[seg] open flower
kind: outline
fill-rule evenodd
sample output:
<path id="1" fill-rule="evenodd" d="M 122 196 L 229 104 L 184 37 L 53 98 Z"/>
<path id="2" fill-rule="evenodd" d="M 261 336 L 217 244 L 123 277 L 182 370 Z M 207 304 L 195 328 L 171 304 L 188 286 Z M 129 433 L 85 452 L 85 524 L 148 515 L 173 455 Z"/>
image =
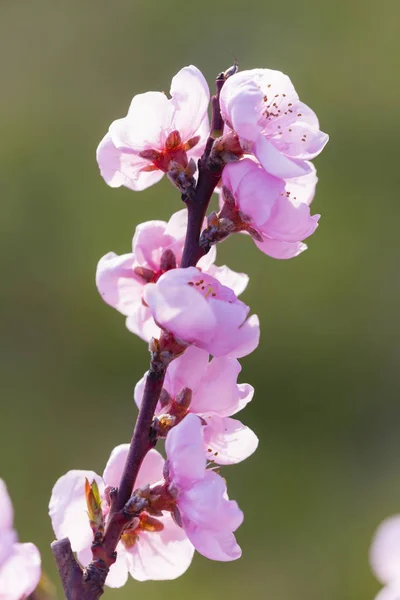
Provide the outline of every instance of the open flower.
<path id="1" fill-rule="evenodd" d="M 241 524 L 243 520 L 243 514 L 235 501 L 229 500 L 227 493 L 225 480 L 214 471 L 206 469 L 206 461 L 203 450 L 203 429 L 201 421 L 197 416 L 191 414 L 169 432 L 166 441 L 167 464 L 168 468 L 167 481 L 171 493 L 176 499 L 176 503 L 184 531 L 199 553 L 212 560 L 225 561 L 235 560 L 241 556 L 241 550 L 237 543 L 233 533 Z"/>
<path id="2" fill-rule="evenodd" d="M 207 111 L 209 100 L 209 91 L 207 83 L 201 72 L 195 66 L 189 66 L 180 70 L 171 81 L 170 100 L 163 92 L 148 92 L 136 95 L 132 100 L 127 116 L 112 123 L 108 132 L 101 142 L 97 150 L 97 159 L 102 176 L 111 187 L 125 186 L 134 190 L 142 190 L 159 181 L 165 173 L 169 173 L 171 178 L 178 177 L 180 172 L 189 176 L 193 174 L 194 162 L 190 163 L 190 159 L 197 160 L 202 153 L 209 133 L 209 123 Z"/>
<path id="3" fill-rule="evenodd" d="M 311 167 L 308 161 L 320 153 L 328 140 L 328 136 L 319 130 L 319 122 L 314 112 L 306 105 L 300 101 L 297 93 L 288 76 L 278 71 L 267 69 L 253 69 L 236 73 L 226 81 L 220 94 L 221 112 L 225 121 L 239 136 L 244 151 L 255 155 L 266 170 L 275 177 L 288 178 L 297 177 L 309 172 Z"/>
<path id="4" fill-rule="evenodd" d="M 230 356 L 239 358 L 252 352 L 259 344 L 259 321 L 257 315 L 252 315 L 248 320 L 249 307 L 238 299 L 233 290 L 223 285 L 215 278 L 193 267 L 173 269 L 163 274 L 157 282 L 148 284 L 144 291 L 144 300 L 151 310 L 154 319 L 161 328 L 171 333 L 180 341 L 198 346 L 214 356 Z"/>
<path id="5" fill-rule="evenodd" d="M 41 574 L 41 561 L 39 552 L 35 545 L 31 543 L 18 543 L 17 535 L 13 527 L 13 508 L 4 481 L 0 478 L 0 600 L 20 600 L 29 596 L 35 589 L 39 582 Z"/>
<path id="6" fill-rule="evenodd" d="M 159 337 L 160 328 L 155 324 L 150 307 L 144 302 L 144 292 L 148 284 L 156 282 L 163 273 L 170 269 L 180 265 L 187 225 L 187 210 L 184 209 L 172 215 L 168 223 L 161 221 L 151 221 L 140 224 L 136 229 L 132 242 L 132 252 L 119 256 L 111 251 L 99 260 L 96 276 L 96 283 L 103 300 L 127 316 L 126 324 L 128 329 L 146 341 L 154 337 Z M 215 276 L 220 282 L 230 286 L 239 294 L 245 289 L 248 281 L 248 276 L 241 273 L 236 273 L 225 266 L 219 268 L 213 264 L 216 256 L 216 250 L 214 248 L 198 262 L 198 268 Z"/>
<path id="7" fill-rule="evenodd" d="M 370 554 L 370 560 L 372 568 L 376 576 L 386 587 L 382 589 L 375 600 L 400 600 L 400 515 L 395 515 L 383 521 L 378 528 L 371 545 Z"/>
<path id="8" fill-rule="evenodd" d="M 306 175 L 284 181 L 267 173 L 258 162 L 250 158 L 246 158 L 236 163 L 231 163 L 225 167 L 222 178 L 223 184 L 231 193 L 235 201 L 235 205 L 241 216 L 259 235 L 260 239 L 254 239 L 257 246 L 266 254 L 276 258 L 290 258 L 297 255 L 308 247 L 302 241 L 311 235 L 317 227 L 320 215 L 310 215 L 310 204 L 314 196 L 317 179 L 315 168 L 310 163 L 310 172 Z"/>
<path id="9" fill-rule="evenodd" d="M 244 408 L 253 397 L 254 389 L 250 384 L 237 384 L 237 378 L 242 366 L 235 358 L 215 357 L 209 362 L 209 353 L 192 345 L 178 358 L 169 365 L 164 382 L 161 400 L 157 405 L 156 414 L 159 429 L 161 433 L 166 432 L 173 426 L 175 426 L 190 413 L 200 416 L 204 425 L 204 450 L 207 458 L 219 464 L 233 464 L 244 460 L 257 449 L 258 439 L 254 432 L 239 421 L 230 417 Z M 147 372 L 136 385 L 134 395 L 137 406 L 141 405 Z"/>
<path id="10" fill-rule="evenodd" d="M 117 546 L 117 559 L 110 569 L 105 583 L 110 587 L 121 587 L 127 582 L 129 572 L 137 581 L 174 579 L 184 573 L 191 563 L 194 550 L 182 529 L 176 525 L 168 513 L 156 519 L 143 512 L 123 534 Z M 58 539 L 67 536 L 82 565 L 86 566 L 91 560 L 92 531 L 89 524 L 85 495 L 85 480 L 96 481 L 99 491 L 105 520 L 109 512 L 109 507 L 105 490 L 107 486 L 118 487 L 129 448 L 128 443 L 116 447 L 111 454 L 102 477 L 92 471 L 78 470 L 69 471 L 58 480 L 53 489 L 49 506 L 49 512 L 55 534 Z M 164 458 L 155 450 L 150 450 L 143 462 L 136 483 L 137 487 L 159 481 L 163 476 Z"/>

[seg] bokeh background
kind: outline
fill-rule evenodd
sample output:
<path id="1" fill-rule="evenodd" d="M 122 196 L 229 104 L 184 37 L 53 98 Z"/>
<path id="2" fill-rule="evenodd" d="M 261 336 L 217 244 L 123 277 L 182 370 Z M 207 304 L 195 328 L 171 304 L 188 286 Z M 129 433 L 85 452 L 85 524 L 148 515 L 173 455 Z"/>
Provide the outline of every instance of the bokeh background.
<path id="1" fill-rule="evenodd" d="M 227 564 L 212 563 L 198 555 L 187 574 L 175 582 L 140 584 L 131 580 L 123 590 L 106 590 L 105 598 L 122 600 L 145 595 L 147 599 L 238 600 L 250 594 L 253 600 L 370 600 L 380 587 L 368 568 L 368 548 L 375 528 L 384 517 L 400 511 L 399 360 L 399 156 L 400 116 L 398 0 L 314 0 L 271 2 L 186 1 L 104 0 L 2 0 L 0 4 L 0 92 L 1 354 L 0 475 L 6 480 L 15 505 L 16 523 L 22 540 L 36 542 L 42 553 L 45 570 L 54 582 L 58 581 L 49 545 L 53 536 L 46 509 L 53 483 L 69 468 L 89 468 L 101 472 L 113 446 L 129 439 L 135 413 L 131 391 L 149 363 L 145 344 L 124 329 L 124 318 L 101 301 L 93 281 L 97 260 L 108 251 L 128 252 L 134 228 L 140 221 L 167 217 L 181 207 L 179 196 L 166 180 L 143 193 L 110 189 L 100 177 L 93 153 L 112 120 L 125 115 L 132 95 L 151 89 L 168 91 L 171 78 L 185 64 L 197 64 L 212 85 L 216 74 L 238 57 L 241 68 L 270 67 L 288 72 L 303 100 L 314 108 L 332 140 L 316 162 L 320 179 L 313 208 L 323 216 L 306 253 L 288 263 L 267 258 L 246 238 L 239 236 L 221 245 L 218 262 L 249 273 L 252 280 L 243 298 L 262 319 L 262 340 L 257 352 L 243 360 L 242 379 L 256 387 L 256 398 L 241 417 L 260 435 L 259 451 L 243 464 L 225 470 L 231 497 L 237 498 L 247 517 L 237 536 L 244 550 L 241 561 Z"/>

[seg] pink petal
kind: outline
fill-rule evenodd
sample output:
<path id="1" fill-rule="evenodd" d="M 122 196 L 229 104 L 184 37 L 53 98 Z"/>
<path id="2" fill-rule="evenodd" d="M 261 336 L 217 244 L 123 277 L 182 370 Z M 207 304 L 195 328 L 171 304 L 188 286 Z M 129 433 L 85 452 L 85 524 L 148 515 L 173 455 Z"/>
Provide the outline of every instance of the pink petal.
<path id="1" fill-rule="evenodd" d="M 269 218 L 276 199 L 284 192 L 285 186 L 284 181 L 267 173 L 260 164 L 251 159 L 247 158 L 237 162 L 226 166 L 223 173 L 223 182 L 234 194 L 238 208 L 248 217 L 252 220 L 257 229 L 261 228 Z"/>
<path id="2" fill-rule="evenodd" d="M 128 148 L 132 149 L 137 153 L 146 149 L 154 149 L 163 150 L 165 140 L 171 128 L 174 113 L 174 109 L 166 95 L 161 92 L 147 92 L 145 93 L 136 95 L 133 99 L 130 106 L 127 117 L 114 121 L 111 125 L 109 131 L 112 141 L 117 148 Z"/>
<path id="3" fill-rule="evenodd" d="M 310 107 L 301 102 L 296 103 L 295 111 L 297 118 L 285 127 L 283 121 L 278 120 L 281 124 L 281 135 L 275 137 L 271 140 L 275 147 L 286 156 L 302 160 L 309 160 L 316 157 L 322 150 L 327 143 L 329 139 L 328 135 L 320 131 L 317 117 Z M 297 115 L 301 115 L 300 119 Z"/>
<path id="4" fill-rule="evenodd" d="M 370 560 L 372 568 L 377 578 L 384 584 L 394 581 L 400 582 L 400 514 L 387 519 L 381 523 L 376 532 L 370 550 Z"/>
<path id="5" fill-rule="evenodd" d="M 197 163 L 204 151 L 206 143 L 210 133 L 210 124 L 208 114 L 208 112 L 206 112 L 202 121 L 198 129 L 197 129 L 192 137 L 199 136 L 199 141 L 192 149 L 188 150 L 187 154 L 189 159 L 193 159 L 197 165 Z"/>
<path id="6" fill-rule="evenodd" d="M 400 600 L 400 580 L 399 582 L 392 584 L 389 586 L 384 587 L 378 594 L 375 598 L 375 600 Z"/>
<path id="7" fill-rule="evenodd" d="M 194 136 L 204 121 L 207 114 L 208 105 L 210 96 L 208 85 L 203 75 L 195 66 L 191 65 L 180 70 L 172 79 L 170 92 L 172 97 L 172 103 L 175 109 L 173 120 L 173 127 L 179 131 L 183 140 L 186 141 Z"/>
<path id="8" fill-rule="evenodd" d="M 137 335 L 145 341 L 149 342 L 153 337 L 158 339 L 160 336 L 160 327 L 156 325 L 152 316 L 151 309 L 147 306 L 141 304 L 136 306 L 134 311 L 126 318 L 126 326 L 128 330 Z"/>
<path id="9" fill-rule="evenodd" d="M 263 234 L 270 238 L 287 242 L 298 242 L 307 238 L 315 231 L 318 226 L 319 215 L 310 216 L 310 207 L 306 204 L 296 203 L 292 202 L 290 197 L 280 196 L 275 203 L 268 221 L 264 226 L 262 230 Z"/>
<path id="10" fill-rule="evenodd" d="M 125 464 L 129 449 L 129 444 L 121 444 L 114 448 L 111 453 L 104 470 L 103 475 L 104 486 L 118 487 L 120 482 L 121 477 Z"/>
<path id="11" fill-rule="evenodd" d="M 178 496 L 178 506 L 182 513 L 184 528 L 190 540 L 189 533 L 193 527 L 201 527 L 207 530 L 217 533 L 228 531 L 234 531 L 240 526 L 243 521 L 243 514 L 235 501 L 229 499 L 227 493 L 225 480 L 219 475 L 212 471 L 207 471 L 203 479 L 195 481 Z M 189 415 L 181 422 L 183 423 L 193 415 Z"/>
<path id="12" fill-rule="evenodd" d="M 213 268 L 213 265 L 216 259 L 216 247 L 215 245 L 211 247 L 210 251 L 199 260 L 196 266 L 200 270 L 211 274 L 210 270 Z"/>
<path id="13" fill-rule="evenodd" d="M 51 519 L 54 532 L 57 538 L 69 537 L 73 551 L 77 552 L 91 545 L 92 537 L 92 533 L 87 514 L 87 509 L 85 497 L 85 477 L 90 481 L 94 480 L 97 482 L 101 497 L 104 491 L 104 484 L 102 478 L 93 471 L 73 470 L 60 477 L 53 488 L 49 506 L 49 514 Z"/>
<path id="14" fill-rule="evenodd" d="M 171 363 L 167 371 L 164 387 L 173 398 L 184 388 L 188 386 L 194 393 L 207 375 L 209 353 L 195 346 L 189 346 L 182 355 Z"/>
<path id="15" fill-rule="evenodd" d="M 124 315 L 128 315 L 136 311 L 137 307 L 142 305 L 142 297 L 144 285 L 135 275 L 133 271 L 134 263 L 134 254 L 128 254 L 119 256 L 112 252 L 110 252 L 102 257 L 98 263 L 96 275 L 96 283 L 100 294 L 105 302 L 115 308 Z"/>
<path id="16" fill-rule="evenodd" d="M 163 473 L 164 459 L 156 450 L 152 449 L 147 454 L 142 463 L 135 485 L 135 490 L 143 485 L 155 483 L 163 478 Z M 104 471 L 103 475 L 103 479 L 106 486 L 118 487 L 120 483 L 121 478 L 126 461 L 129 449 L 129 444 L 122 444 L 113 449 Z"/>
<path id="17" fill-rule="evenodd" d="M 228 79 L 222 88 L 220 99 L 222 115 L 227 122 L 233 127 L 240 137 L 254 141 L 260 131 L 265 105 L 276 95 L 285 96 L 286 103 L 295 101 L 299 98 L 288 76 L 278 71 L 267 69 L 253 69 L 240 72 Z"/>
<path id="18" fill-rule="evenodd" d="M 314 197 L 316 186 L 318 179 L 314 165 L 312 163 L 308 163 L 311 170 L 309 174 L 299 177 L 286 180 L 285 191 L 289 192 L 291 198 L 296 198 L 296 204 L 302 203 L 310 205 Z"/>
<path id="19" fill-rule="evenodd" d="M 154 580 L 171 580 L 180 576 L 187 570 L 191 563 L 195 549 L 188 539 L 183 529 L 177 526 L 169 515 L 166 514 L 162 517 L 156 518 L 163 523 L 164 529 L 160 532 L 141 532 L 137 543 L 130 549 L 126 551 L 128 556 L 130 574 L 135 579 L 139 581 Z"/>
<path id="20" fill-rule="evenodd" d="M 41 560 L 39 551 L 34 544 L 29 543 L 19 544 L 14 544 L 14 551 L 7 561 L 0 567 L 0 598 L 3 600 L 22 600 L 30 595 L 35 589 L 39 582 L 41 574 Z"/>
<path id="21" fill-rule="evenodd" d="M 172 214 L 168 222 L 166 227 L 165 234 L 176 240 L 180 240 L 184 241 L 186 235 L 187 225 L 187 210 L 188 209 L 184 208 Z"/>
<path id="22" fill-rule="evenodd" d="M 239 391 L 237 383 L 237 377 L 241 370 L 241 365 L 236 359 L 224 357 L 215 357 L 207 364 L 206 369 L 202 370 L 202 378 L 193 389 L 192 402 L 190 408 L 191 412 L 203 415 L 210 413 L 222 416 L 228 416 L 232 414 L 236 411 L 239 401 Z"/>
<path id="23" fill-rule="evenodd" d="M 232 332 L 232 336 L 230 339 L 228 336 L 224 339 L 214 340 L 212 344 L 210 344 L 210 352 L 215 356 L 221 356 L 223 355 L 229 357 L 240 358 L 249 354 L 255 350 L 259 344 L 260 334 L 260 327 L 259 320 L 257 315 L 251 315 L 239 328 Z"/>
<path id="24" fill-rule="evenodd" d="M 182 231 L 180 239 L 177 239 L 168 232 L 168 224 L 163 221 L 151 221 L 139 224 L 136 228 L 132 243 L 133 253 L 136 261 L 138 265 L 143 266 L 152 270 L 157 274 L 160 270 L 160 263 L 162 254 L 165 249 L 171 249 L 175 254 L 178 250 L 181 255 L 185 235 Z M 169 231 L 174 228 L 169 227 Z"/>
<path id="25" fill-rule="evenodd" d="M 190 342 L 198 337 L 204 338 L 211 334 L 216 325 L 216 320 L 209 304 L 203 296 L 194 289 L 188 285 L 193 277 L 197 277 L 199 272 L 193 267 L 185 269 L 175 269 L 162 275 L 156 284 L 148 284 L 144 291 L 144 300 L 151 308 L 155 321 L 162 327 L 174 333 L 178 338 Z"/>
<path id="26" fill-rule="evenodd" d="M 232 270 L 228 267 L 224 265 L 219 267 L 214 265 L 212 265 L 208 268 L 207 273 L 216 278 L 221 284 L 230 288 L 234 291 L 235 295 L 238 296 L 245 290 L 248 284 L 249 280 L 249 276 L 244 273 L 238 273 Z"/>
<path id="27" fill-rule="evenodd" d="M 203 446 L 203 427 L 199 418 L 192 414 L 188 414 L 180 423 L 171 429 L 167 436 L 165 447 L 170 467 L 170 472 L 172 476 L 173 484 L 179 487 L 187 487 L 194 480 L 203 478 L 205 473 L 206 460 L 204 455 Z"/>
<path id="28" fill-rule="evenodd" d="M 154 484 L 163 479 L 163 470 L 165 461 L 161 454 L 156 449 L 151 449 L 147 454 L 143 461 L 134 487 L 136 489 L 147 484 Z"/>
<path id="29" fill-rule="evenodd" d="M 12 528 L 13 524 L 13 508 L 11 500 L 8 493 L 7 488 L 4 481 L 0 478 L 0 540 L 2 533 Z"/>
<path id="30" fill-rule="evenodd" d="M 254 395 L 254 387 L 249 384 L 238 384 L 239 394 L 239 400 L 237 406 L 237 410 L 236 410 L 230 414 L 235 414 L 244 408 L 252 399 Z"/>
<path id="31" fill-rule="evenodd" d="M 213 531 L 209 531 L 200 527 L 191 527 L 187 532 L 188 537 L 198 552 L 207 558 L 213 560 L 225 562 L 235 560 L 241 557 L 242 552 L 240 547 L 237 543 L 234 534 L 230 532 L 217 533 Z"/>
<path id="32" fill-rule="evenodd" d="M 135 191 L 140 191 L 147 188 L 161 180 L 164 174 L 161 170 L 148 171 L 143 171 L 143 168 L 149 165 L 149 161 L 144 159 L 137 155 L 133 154 L 129 148 L 116 148 L 112 141 L 110 134 L 108 132 L 98 146 L 96 155 L 101 174 L 107 184 L 113 187 L 125 186 Z"/>
<path id="33" fill-rule="evenodd" d="M 205 438 L 207 449 L 207 456 L 218 464 L 223 465 L 235 464 L 244 460 L 254 453 L 258 445 L 258 438 L 251 429 L 245 426 L 237 420 L 216 415 L 212 415 L 206 418 L 207 424 L 205 431 Z"/>
<path id="34" fill-rule="evenodd" d="M 311 169 L 309 165 L 306 161 L 302 161 L 289 158 L 285 156 L 269 141 L 264 136 L 260 135 L 255 142 L 253 147 L 254 153 L 266 171 L 276 177 L 283 179 L 297 177 L 310 173 Z"/>
<path id="35" fill-rule="evenodd" d="M 299 254 L 307 249 L 307 245 L 301 242 L 290 243 L 278 240 L 270 239 L 265 236 L 262 242 L 255 241 L 255 243 L 260 250 L 269 256 L 273 258 L 280 259 L 289 259 L 298 256 Z"/>

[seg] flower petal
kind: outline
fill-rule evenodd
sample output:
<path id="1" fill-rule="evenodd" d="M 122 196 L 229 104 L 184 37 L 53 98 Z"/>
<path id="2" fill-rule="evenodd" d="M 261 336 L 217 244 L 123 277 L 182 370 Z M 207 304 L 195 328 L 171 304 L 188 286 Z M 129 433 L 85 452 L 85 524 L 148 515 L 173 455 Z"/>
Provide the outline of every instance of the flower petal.
<path id="1" fill-rule="evenodd" d="M 193 394 L 190 408 L 191 412 L 203 415 L 208 413 L 215 414 L 222 416 L 230 416 L 237 408 L 239 401 L 239 391 L 237 383 L 237 377 L 241 370 L 241 365 L 236 359 L 224 357 L 214 357 L 207 365 L 203 371 L 201 379 L 193 389 Z"/>
<path id="2" fill-rule="evenodd" d="M 194 552 L 194 548 L 188 539 L 183 529 L 177 526 L 167 513 L 166 515 L 156 518 L 165 526 L 161 532 L 141 532 L 137 542 L 131 549 L 126 550 L 129 562 L 129 570 L 132 577 L 138 581 L 155 580 L 172 580 L 183 574 L 191 564 Z"/>
<path id="3" fill-rule="evenodd" d="M 96 274 L 96 284 L 100 294 L 105 302 L 116 309 L 124 315 L 129 315 L 136 312 L 138 305 L 142 306 L 142 297 L 144 285 L 137 277 L 133 271 L 134 263 L 134 255 L 130 253 L 119 256 L 112 252 L 110 252 L 101 258 L 98 264 Z"/>
<path id="4" fill-rule="evenodd" d="M 188 414 L 180 423 L 171 429 L 167 436 L 165 445 L 171 473 L 173 484 L 179 487 L 187 487 L 192 481 L 203 478 L 205 474 L 206 461 L 203 450 L 203 427 L 200 420 L 196 415 Z"/>
<path id="5" fill-rule="evenodd" d="M 232 270 L 225 265 L 221 266 L 212 265 L 208 268 L 207 273 L 216 278 L 221 284 L 230 288 L 234 291 L 235 295 L 238 296 L 245 290 L 248 284 L 249 280 L 249 276 L 244 273 L 239 273 Z"/>
<path id="6" fill-rule="evenodd" d="M 198 552 L 207 558 L 213 560 L 225 562 L 235 560 L 241 557 L 242 551 L 240 547 L 237 543 L 234 534 L 230 532 L 219 532 L 209 531 L 200 527 L 191 527 L 187 532 L 188 537 Z"/>
<path id="7" fill-rule="evenodd" d="M 193 266 L 186 269 L 174 269 L 162 275 L 156 284 L 148 284 L 144 291 L 144 300 L 151 308 L 155 321 L 166 330 L 171 331 L 180 339 L 190 342 L 198 337 L 207 338 L 215 328 L 216 322 L 213 312 L 205 298 L 188 284 L 192 277 L 197 277 L 199 273 Z"/>
<path id="8" fill-rule="evenodd" d="M 41 574 L 41 560 L 39 551 L 34 544 L 30 543 L 18 544 L 14 544 L 14 550 L 12 554 L 4 564 L 0 567 L 0 598 L 6 600 L 21 600 L 33 593 L 39 582 Z"/>
<path id="9" fill-rule="evenodd" d="M 370 560 L 372 568 L 377 578 L 384 584 L 397 580 L 400 585 L 400 514 L 389 518 L 382 522 L 376 532 L 370 550 Z"/>
<path id="10" fill-rule="evenodd" d="M 284 196 L 280 196 L 275 203 L 271 212 L 271 216 L 263 228 L 263 234 L 273 239 L 284 241 L 290 243 L 296 243 L 309 237 L 317 228 L 320 215 L 310 215 L 310 209 L 307 204 L 292 202 L 290 197 Z"/>
<path id="11" fill-rule="evenodd" d="M 136 95 L 132 100 L 128 113 L 126 117 L 115 121 L 111 125 L 109 131 L 112 141 L 117 148 L 128 148 L 132 149 L 137 153 L 146 149 L 150 149 L 163 150 L 165 140 L 168 134 L 171 130 L 174 108 L 164 93 L 160 92 L 148 92 Z"/>
<path id="12" fill-rule="evenodd" d="M 276 177 L 283 179 L 297 177 L 310 173 L 311 169 L 308 162 L 289 158 L 284 155 L 269 141 L 264 136 L 260 135 L 255 142 L 253 147 L 254 153 L 266 171 Z"/>
<path id="13" fill-rule="evenodd" d="M 104 179 L 109 186 L 114 187 L 124 186 L 135 191 L 141 191 L 160 181 L 164 174 L 161 170 L 147 171 L 142 169 L 150 165 L 149 161 L 135 154 L 128 148 L 116 148 L 108 132 L 98 146 L 96 155 L 101 174 Z"/>
<path id="14" fill-rule="evenodd" d="M 278 240 L 271 239 L 267 237 L 264 237 L 262 242 L 254 241 L 258 248 L 267 255 L 273 258 L 280 259 L 289 259 L 297 256 L 301 253 L 307 249 L 307 245 L 302 242 L 297 242 L 291 243 Z"/>
<path id="15" fill-rule="evenodd" d="M 191 65 L 180 70 L 172 79 L 170 92 L 172 97 L 171 102 L 175 109 L 173 121 L 174 129 L 178 130 L 184 142 L 194 136 L 204 121 L 207 112 L 210 95 L 208 85 L 200 70 Z"/>
<path id="16" fill-rule="evenodd" d="M 145 341 L 149 342 L 153 337 L 158 339 L 160 336 L 160 328 L 154 321 L 150 308 L 141 304 L 136 306 L 135 310 L 126 318 L 126 326 L 128 330 L 137 335 Z"/>
<path id="17" fill-rule="evenodd" d="M 12 503 L 8 493 L 7 488 L 4 481 L 0 478 L 0 536 L 6 531 L 12 528 L 13 524 L 13 520 L 14 516 Z"/>
<path id="18" fill-rule="evenodd" d="M 206 418 L 207 424 L 205 431 L 205 438 L 208 457 L 213 460 L 218 464 L 223 465 L 235 464 L 244 460 L 254 453 L 258 445 L 258 438 L 252 430 L 237 420 L 216 415 L 212 415 Z"/>
<path id="19" fill-rule="evenodd" d="M 100 496 L 103 496 L 104 490 L 104 484 L 102 478 L 93 471 L 75 470 L 71 470 L 61 477 L 56 483 L 53 488 L 49 506 L 49 514 L 51 519 L 54 532 L 57 538 L 69 537 L 73 551 L 77 552 L 91 545 L 92 537 L 92 532 L 89 523 L 85 495 L 85 481 L 86 477 L 90 481 L 95 480 L 99 488 Z"/>

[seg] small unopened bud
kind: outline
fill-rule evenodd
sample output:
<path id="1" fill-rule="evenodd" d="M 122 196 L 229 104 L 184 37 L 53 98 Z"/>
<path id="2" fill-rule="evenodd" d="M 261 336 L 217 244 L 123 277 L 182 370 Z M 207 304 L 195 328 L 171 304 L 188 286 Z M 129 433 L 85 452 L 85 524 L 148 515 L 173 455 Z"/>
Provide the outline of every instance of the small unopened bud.
<path id="1" fill-rule="evenodd" d="M 176 261 L 176 257 L 173 251 L 172 250 L 167 248 L 163 252 L 161 256 L 160 263 L 160 267 L 163 272 L 169 271 L 170 270 L 176 268 L 177 264 Z"/>
<path id="2" fill-rule="evenodd" d="M 180 408 L 187 410 L 189 408 L 192 398 L 192 391 L 190 388 L 184 387 L 178 394 L 175 399 L 176 404 L 178 404 Z"/>
<path id="3" fill-rule="evenodd" d="M 95 480 L 90 484 L 87 478 L 85 480 L 85 494 L 89 520 L 93 532 L 96 538 L 101 538 L 104 531 L 104 519 L 101 504 L 102 504 L 98 487 Z"/>
<path id="4" fill-rule="evenodd" d="M 238 72 L 239 68 L 239 65 L 237 60 L 234 56 L 234 64 L 224 72 L 224 78 L 227 79 Z"/>

